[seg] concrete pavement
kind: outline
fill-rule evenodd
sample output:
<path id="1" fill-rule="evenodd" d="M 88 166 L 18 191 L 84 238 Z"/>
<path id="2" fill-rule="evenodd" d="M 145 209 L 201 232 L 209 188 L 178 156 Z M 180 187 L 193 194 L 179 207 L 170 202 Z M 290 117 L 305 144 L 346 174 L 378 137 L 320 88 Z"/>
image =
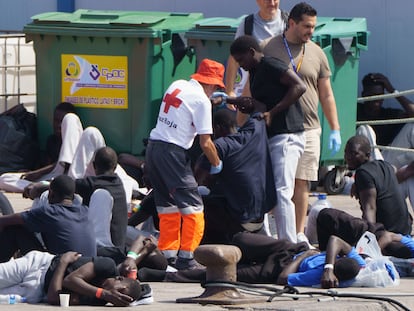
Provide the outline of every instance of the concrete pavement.
<path id="1" fill-rule="evenodd" d="M 339 294 L 366 295 L 372 299 L 366 299 L 347 297 L 334 298 L 315 294 L 311 296 L 307 295 L 301 295 L 299 299 L 295 300 L 289 296 L 276 297 L 270 302 L 265 302 L 268 297 L 253 295 L 240 291 L 242 295 L 251 298 L 263 297 L 263 302 L 259 303 L 236 304 L 225 306 L 218 305 L 180 304 L 176 303 L 177 298 L 197 297 L 205 291 L 199 284 L 177 283 L 149 283 L 153 290 L 154 303 L 147 305 L 143 305 L 135 307 L 122 308 L 122 310 L 130 310 L 138 308 L 141 310 L 183 310 L 202 310 L 206 311 L 225 310 L 244 310 L 248 311 L 279 310 L 316 310 L 321 311 L 338 309 L 341 310 L 414 310 L 414 279 L 410 278 L 400 279 L 399 286 L 384 288 L 352 288 L 336 289 Z M 357 201 L 346 195 L 338 195 L 334 196 L 328 196 L 328 199 L 333 206 L 344 210 L 356 216 L 360 216 L 360 212 Z M 37 310 L 51 310 L 58 307 L 41 304 L 36 305 L 22 304 L 17 304 L 12 306 L 6 305 L 0 305 L 0 309 L 20 311 Z M 27 199 L 23 199 L 21 194 L 10 193 L 6 193 L 16 212 L 20 212 L 31 205 L 31 201 Z M 327 290 L 297 287 L 296 289 L 301 293 L 313 292 L 320 293 L 327 293 Z M 108 307 L 75 306 L 70 308 L 76 310 L 101 310 Z M 373 299 L 376 294 L 380 297 L 393 299 L 398 303 L 402 304 L 406 309 L 389 302 Z M 282 286 L 277 286 L 276 289 L 282 289 Z M 311 202 L 317 199 L 312 197 Z"/>

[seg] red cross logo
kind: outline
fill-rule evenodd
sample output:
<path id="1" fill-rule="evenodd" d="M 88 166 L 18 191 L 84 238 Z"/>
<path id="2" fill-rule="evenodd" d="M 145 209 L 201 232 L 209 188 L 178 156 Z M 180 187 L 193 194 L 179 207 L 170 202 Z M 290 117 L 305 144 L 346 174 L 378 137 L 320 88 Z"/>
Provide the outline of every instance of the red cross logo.
<path id="1" fill-rule="evenodd" d="M 182 101 L 182 100 L 176 97 L 181 91 L 180 89 L 176 89 L 170 94 L 166 94 L 163 100 L 165 102 L 164 113 L 168 113 L 170 106 L 177 108 L 181 105 Z"/>

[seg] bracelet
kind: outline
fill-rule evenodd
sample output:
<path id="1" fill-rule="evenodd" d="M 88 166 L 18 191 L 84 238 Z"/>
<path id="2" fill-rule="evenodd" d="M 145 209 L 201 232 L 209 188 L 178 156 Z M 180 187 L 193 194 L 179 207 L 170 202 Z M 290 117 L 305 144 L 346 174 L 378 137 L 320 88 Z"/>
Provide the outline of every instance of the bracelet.
<path id="1" fill-rule="evenodd" d="M 103 289 L 104 288 L 98 288 L 95 295 L 96 297 L 96 298 L 100 299 L 102 295 Z"/>
<path id="2" fill-rule="evenodd" d="M 324 269 L 334 269 L 334 265 L 332 264 L 325 264 L 324 267 Z"/>
<path id="3" fill-rule="evenodd" d="M 138 254 L 132 251 L 128 251 L 127 256 L 128 257 L 133 259 L 136 260 L 139 256 Z"/>

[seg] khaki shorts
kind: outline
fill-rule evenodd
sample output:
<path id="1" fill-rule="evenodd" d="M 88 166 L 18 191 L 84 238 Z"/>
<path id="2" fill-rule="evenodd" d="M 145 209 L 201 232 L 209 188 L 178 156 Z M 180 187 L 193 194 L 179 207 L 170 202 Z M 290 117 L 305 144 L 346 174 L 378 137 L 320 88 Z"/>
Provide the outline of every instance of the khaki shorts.
<path id="1" fill-rule="evenodd" d="M 320 142 L 321 128 L 317 129 L 311 129 L 305 130 L 305 149 L 299 161 L 296 173 L 296 179 L 300 179 L 310 181 L 318 181 L 318 175 L 320 152 Z"/>

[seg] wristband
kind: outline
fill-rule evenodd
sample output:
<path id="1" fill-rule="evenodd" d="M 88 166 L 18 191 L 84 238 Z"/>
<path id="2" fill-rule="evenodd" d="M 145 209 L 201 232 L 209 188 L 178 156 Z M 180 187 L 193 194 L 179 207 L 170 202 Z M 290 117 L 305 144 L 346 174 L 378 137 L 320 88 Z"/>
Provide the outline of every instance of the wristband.
<path id="1" fill-rule="evenodd" d="M 100 299 L 102 295 L 103 289 L 104 288 L 98 288 L 95 295 L 96 297 L 96 298 Z"/>
<path id="2" fill-rule="evenodd" d="M 135 260 L 140 256 L 136 253 L 132 251 L 130 251 L 127 253 L 127 257 L 131 258 Z"/>
<path id="3" fill-rule="evenodd" d="M 334 269 L 334 265 L 332 264 L 325 264 L 324 267 L 324 269 L 332 269 L 333 270 Z"/>

